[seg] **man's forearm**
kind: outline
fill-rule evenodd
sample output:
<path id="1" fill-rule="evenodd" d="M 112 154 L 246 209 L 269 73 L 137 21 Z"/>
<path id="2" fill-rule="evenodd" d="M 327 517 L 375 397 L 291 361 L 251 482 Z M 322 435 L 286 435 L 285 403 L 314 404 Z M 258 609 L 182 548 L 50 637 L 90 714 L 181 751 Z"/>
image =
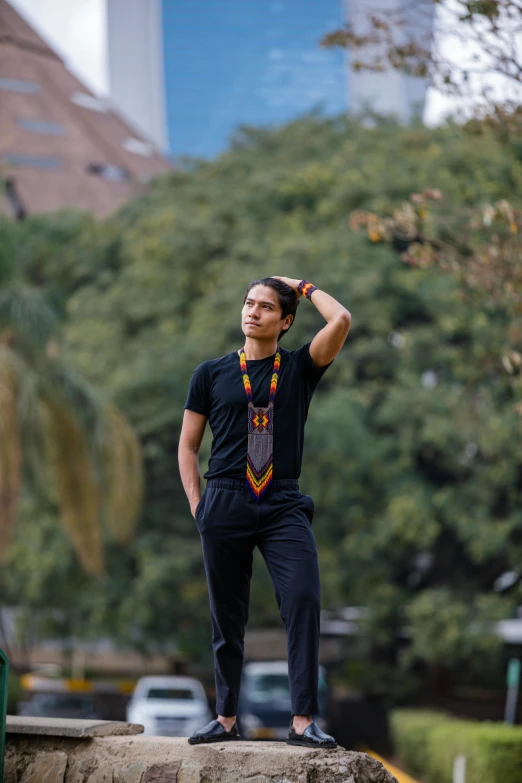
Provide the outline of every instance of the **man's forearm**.
<path id="1" fill-rule="evenodd" d="M 328 323 L 338 320 L 351 320 L 351 314 L 343 305 L 330 295 L 318 288 L 312 292 L 310 301 L 315 305 L 318 310 Z"/>
<path id="2" fill-rule="evenodd" d="M 339 302 L 334 298 L 319 288 L 312 281 L 312 285 L 316 288 L 308 297 L 328 323 L 336 322 L 338 321 L 349 325 L 351 318 L 351 313 Z M 290 286 L 295 292 L 297 297 L 300 298 L 303 292 L 299 288 L 301 280 L 280 276 L 271 276 L 278 279 Z"/>
<path id="3" fill-rule="evenodd" d="M 188 499 L 192 513 L 193 513 L 201 498 L 199 458 L 199 453 L 185 446 L 181 445 L 178 450 L 178 459 L 180 475 L 184 489 Z"/>

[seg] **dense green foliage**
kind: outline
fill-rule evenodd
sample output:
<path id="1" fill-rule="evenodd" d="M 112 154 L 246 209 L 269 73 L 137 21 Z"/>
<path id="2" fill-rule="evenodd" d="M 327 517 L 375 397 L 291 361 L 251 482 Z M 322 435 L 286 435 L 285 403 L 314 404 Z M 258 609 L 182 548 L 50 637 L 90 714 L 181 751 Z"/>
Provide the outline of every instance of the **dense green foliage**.
<path id="1" fill-rule="evenodd" d="M 452 783 L 454 759 L 460 754 L 466 757 L 466 783 L 518 783 L 522 766 L 522 728 L 518 726 L 509 726 L 494 723 L 457 720 L 441 713 L 415 710 L 395 710 L 391 715 L 392 730 L 396 752 L 410 774 L 422 775 L 428 783 Z"/>
<path id="2" fill-rule="evenodd" d="M 428 742 L 431 735 L 437 727 L 446 725 L 451 721 L 451 717 L 445 713 L 428 710 L 402 708 L 390 711 L 390 724 L 394 749 L 394 753 L 411 775 L 424 775 L 427 771 L 426 759 Z"/>
<path id="3" fill-rule="evenodd" d="M 61 360 L 58 342 L 59 323 L 53 310 L 45 300 L 47 292 L 38 290 L 33 280 L 17 279 L 12 268 L 12 277 L 0 288 L 0 574 L 6 556 L 13 528 L 17 520 L 23 477 L 25 486 L 36 489 L 41 505 L 54 507 L 84 569 L 92 575 L 100 575 L 104 571 L 102 530 L 124 546 L 132 536 L 142 507 L 143 467 L 140 443 L 123 415 L 82 377 Z M 3 249 L 9 251 L 13 268 L 17 261 L 13 243 L 16 234 L 5 224 L 7 240 Z M 9 270 L 0 266 L 0 275 Z"/>
<path id="4" fill-rule="evenodd" d="M 371 610 L 363 628 L 369 664 L 364 687 L 391 687 L 390 668 L 411 669 L 417 659 L 433 667 L 465 665 L 468 679 L 493 680 L 501 670 L 500 642 L 491 632 L 491 620 L 512 615 L 513 597 L 493 591 L 494 579 L 521 561 L 522 525 L 520 440 L 522 424 L 514 409 L 514 390 L 501 367 L 508 317 L 500 307 L 485 309 L 462 297 L 455 280 L 438 269 L 415 270 L 402 263 L 393 249 L 375 245 L 348 227 L 351 210 L 389 211 L 415 191 L 437 186 L 457 208 L 521 193 L 522 162 L 517 152 L 484 135 L 472 139 L 455 126 L 434 130 L 383 123 L 369 130 L 343 118 L 329 121 L 310 115 L 276 131 L 242 130 L 228 152 L 212 163 L 194 163 L 159 180 L 148 193 L 102 224 L 76 213 L 28 219 L 23 225 L 1 224 L 0 268 L 41 286 L 63 322 L 63 353 L 70 365 L 108 392 L 131 420 L 143 443 L 147 474 L 145 507 L 137 536 L 125 552 L 109 552 L 108 575 L 92 584 L 77 571 L 58 530 L 33 508 L 19 528 L 5 588 L 10 601 L 40 602 L 40 617 L 50 603 L 62 610 L 72 633 L 112 636 L 121 642 L 149 648 L 178 646 L 195 658 L 211 654 L 208 601 L 199 540 L 177 471 L 177 445 L 189 377 L 198 363 L 241 347 L 240 312 L 247 282 L 272 274 L 308 279 L 340 300 L 353 314 L 349 340 L 319 386 L 309 414 L 301 488 L 317 501 L 314 528 L 320 551 L 323 608 L 362 604 Z M 269 625 L 281 623 L 266 568 L 256 559 L 250 624 Z M 302 301 L 284 347 L 295 348 L 310 340 L 324 322 L 311 303 Z M 33 559 L 35 574 L 24 582 L 25 546 L 39 536 L 49 558 Z M 403 626 L 411 627 L 411 642 L 405 654 L 400 641 Z M 211 440 L 207 430 L 202 451 L 203 474 Z"/>

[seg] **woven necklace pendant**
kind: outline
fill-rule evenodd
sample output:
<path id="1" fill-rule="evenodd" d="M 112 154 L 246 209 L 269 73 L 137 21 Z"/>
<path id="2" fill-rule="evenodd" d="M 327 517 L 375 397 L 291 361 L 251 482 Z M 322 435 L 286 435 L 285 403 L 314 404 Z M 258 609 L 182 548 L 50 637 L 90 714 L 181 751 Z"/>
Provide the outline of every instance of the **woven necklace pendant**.
<path id="1" fill-rule="evenodd" d="M 254 406 L 251 386 L 247 368 L 245 349 L 241 349 L 240 356 L 240 365 L 246 394 L 248 402 L 248 440 L 246 474 L 246 480 L 251 493 L 257 503 L 268 489 L 273 477 L 273 442 L 274 402 L 277 386 L 281 360 L 279 346 L 277 346 L 270 386 L 268 408 Z"/>

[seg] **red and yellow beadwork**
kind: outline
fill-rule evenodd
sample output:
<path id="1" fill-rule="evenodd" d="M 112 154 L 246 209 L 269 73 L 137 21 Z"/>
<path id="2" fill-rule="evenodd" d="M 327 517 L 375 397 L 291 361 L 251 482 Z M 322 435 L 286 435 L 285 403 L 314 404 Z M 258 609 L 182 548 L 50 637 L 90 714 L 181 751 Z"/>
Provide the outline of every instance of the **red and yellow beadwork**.
<path id="1" fill-rule="evenodd" d="M 274 363 L 270 386 L 268 408 L 254 407 L 251 385 L 247 370 L 246 354 L 244 347 L 240 352 L 240 364 L 248 405 L 248 445 L 246 475 L 247 483 L 254 498 L 257 503 L 268 489 L 273 477 L 273 436 L 274 402 L 278 381 L 281 362 L 281 357 L 278 345 Z"/>
<path id="2" fill-rule="evenodd" d="M 311 300 L 311 296 L 313 292 L 318 289 L 313 284 L 306 280 L 302 280 L 298 285 L 298 291 L 302 294 L 307 298 Z"/>
<path id="3" fill-rule="evenodd" d="M 272 418 L 270 411 L 265 411 L 262 409 L 256 411 L 256 409 L 249 409 L 249 433 L 256 429 L 261 433 L 264 429 L 268 429 L 269 425 L 271 424 Z"/>

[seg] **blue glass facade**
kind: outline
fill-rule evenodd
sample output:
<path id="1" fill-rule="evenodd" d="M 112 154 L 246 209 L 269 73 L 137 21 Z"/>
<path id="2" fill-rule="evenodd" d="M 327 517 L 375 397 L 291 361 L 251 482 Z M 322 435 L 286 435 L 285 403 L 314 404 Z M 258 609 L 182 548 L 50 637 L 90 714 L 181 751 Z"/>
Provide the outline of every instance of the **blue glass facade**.
<path id="1" fill-rule="evenodd" d="M 213 156 L 224 149 L 234 130 L 241 124 L 266 125 L 288 121 L 299 114 L 320 105 L 326 114 L 342 112 L 346 106 L 345 64 L 342 52 L 321 49 L 318 42 L 325 32 L 338 28 L 342 20 L 342 0 L 162 0 L 164 71 L 170 152 L 175 155 Z"/>

